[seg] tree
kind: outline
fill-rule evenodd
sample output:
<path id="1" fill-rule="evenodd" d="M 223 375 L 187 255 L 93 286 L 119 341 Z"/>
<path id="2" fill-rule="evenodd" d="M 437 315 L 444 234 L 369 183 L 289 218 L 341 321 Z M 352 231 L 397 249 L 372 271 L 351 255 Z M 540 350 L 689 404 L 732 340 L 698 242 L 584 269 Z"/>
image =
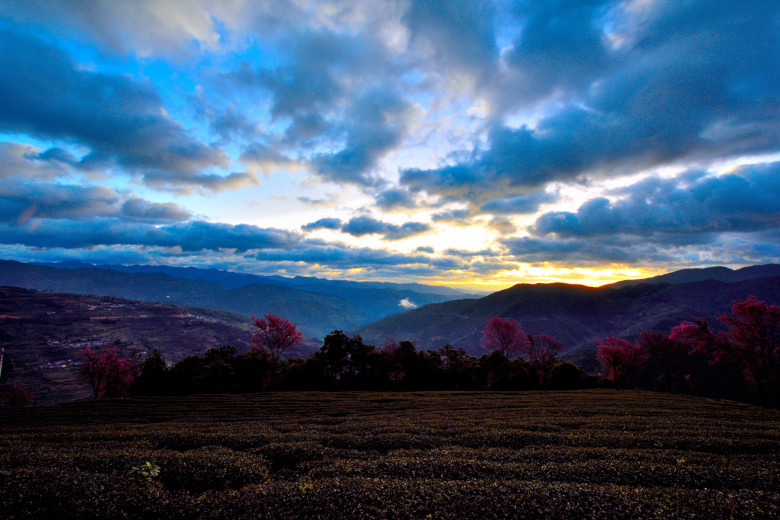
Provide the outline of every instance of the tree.
<path id="1" fill-rule="evenodd" d="M 254 348 L 261 349 L 265 349 L 270 353 L 274 366 L 277 365 L 283 353 L 290 348 L 300 343 L 303 339 L 301 332 L 297 330 L 297 325 L 292 323 L 286 319 L 272 314 L 265 314 L 263 318 L 255 318 L 254 325 L 257 329 L 252 335 L 250 340 Z"/>
<path id="2" fill-rule="evenodd" d="M 167 363 L 159 349 L 154 349 L 148 356 L 144 362 L 138 375 L 133 382 L 132 388 L 133 394 L 144 395 L 164 395 L 168 393 L 169 379 L 169 372 Z"/>
<path id="3" fill-rule="evenodd" d="M 409 380 L 413 380 L 419 363 L 418 354 L 415 346 L 411 341 L 405 340 L 398 342 L 391 340 L 387 340 L 382 347 L 381 352 L 387 364 L 387 376 L 391 383 L 401 386 L 409 383 Z"/>
<path id="4" fill-rule="evenodd" d="M 742 370 L 745 379 L 756 388 L 763 402 L 767 402 L 767 393 L 777 373 L 780 362 L 780 306 L 768 304 L 750 295 L 747 300 L 734 302 L 731 315 L 723 314 L 718 320 L 729 328 L 725 331 L 713 332 L 705 319 L 699 319 L 692 323 L 686 321 L 671 330 L 671 338 L 685 342 L 692 348 L 691 353 L 703 353 L 711 357 L 711 363 L 727 361 L 735 362 Z"/>
<path id="5" fill-rule="evenodd" d="M 608 379 L 616 383 L 618 386 L 623 385 L 627 386 L 630 376 L 644 365 L 647 360 L 647 356 L 639 345 L 635 344 L 623 339 L 610 336 L 599 341 L 597 348 L 597 359 L 602 365 L 607 372 Z"/>
<path id="6" fill-rule="evenodd" d="M 552 369 L 558 361 L 557 356 L 562 349 L 563 343 L 552 337 L 543 333 L 536 335 L 527 334 L 528 342 L 528 356 L 532 366 L 537 370 L 538 382 L 541 386 L 548 383 Z"/>
<path id="7" fill-rule="evenodd" d="M 315 359 L 322 367 L 322 372 L 326 379 L 330 379 L 331 383 L 342 388 L 349 388 L 357 382 L 365 381 L 374 362 L 379 360 L 374 346 L 365 344 L 360 336 L 356 335 L 350 338 L 342 330 L 334 330 L 324 338 L 323 345 L 316 354 Z"/>
<path id="8" fill-rule="evenodd" d="M 109 398 L 126 397 L 129 393 L 129 389 L 134 377 L 134 371 L 128 359 L 120 357 L 114 348 L 107 349 L 103 354 L 99 354 L 89 347 L 85 347 L 81 352 L 84 361 L 79 372 L 81 379 L 88 383 L 93 391 L 93 398 Z"/>
<path id="9" fill-rule="evenodd" d="M 673 372 L 680 359 L 688 350 L 688 346 L 684 343 L 665 334 L 659 331 L 652 330 L 641 333 L 639 344 L 649 356 L 658 361 L 667 391 L 671 391 L 671 383 L 673 379 Z"/>
<path id="10" fill-rule="evenodd" d="M 527 350 L 529 343 L 527 336 L 523 331 L 520 323 L 513 319 L 507 319 L 494 317 L 487 321 L 483 332 L 484 336 L 481 343 L 482 347 L 490 351 L 496 351 L 502 353 L 508 360 L 517 355 L 521 355 Z"/>

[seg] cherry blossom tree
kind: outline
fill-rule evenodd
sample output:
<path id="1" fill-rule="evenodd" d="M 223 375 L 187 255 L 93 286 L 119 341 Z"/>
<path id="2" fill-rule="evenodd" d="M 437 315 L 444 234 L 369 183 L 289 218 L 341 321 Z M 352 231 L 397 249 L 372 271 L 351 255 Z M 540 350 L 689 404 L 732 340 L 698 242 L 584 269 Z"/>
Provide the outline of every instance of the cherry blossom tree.
<path id="1" fill-rule="evenodd" d="M 86 347 L 80 352 L 84 360 L 79 373 L 81 379 L 88 383 L 92 389 L 94 399 L 125 397 L 129 395 L 129 389 L 135 375 L 135 371 L 128 360 L 119 356 L 115 348 L 108 348 L 103 354 L 99 354 L 90 347 Z"/>
<path id="2" fill-rule="evenodd" d="M 496 317 L 492 317 L 486 324 L 483 332 L 484 336 L 481 343 L 482 347 L 487 350 L 501 352 L 508 360 L 515 356 L 524 354 L 527 350 L 529 345 L 529 341 L 519 322 L 513 319 L 507 319 Z"/>
<path id="3" fill-rule="evenodd" d="M 647 355 L 639 345 L 630 342 L 624 339 L 609 336 L 599 341 L 597 348 L 597 359 L 602 365 L 607 372 L 608 379 L 619 385 L 628 385 L 628 381 L 631 375 L 642 367 L 647 360 Z"/>
<path id="4" fill-rule="evenodd" d="M 768 392 L 780 366 L 780 306 L 768 304 L 750 295 L 746 300 L 735 302 L 732 307 L 732 315 L 722 314 L 718 320 L 728 328 L 724 331 L 713 332 L 705 319 L 699 319 L 694 322 L 684 322 L 671 330 L 671 338 L 679 340 L 689 345 L 692 353 L 703 353 L 711 357 L 711 363 L 727 361 L 735 362 L 742 370 L 745 379 L 757 389 L 762 399 L 766 402 Z"/>
<path id="5" fill-rule="evenodd" d="M 253 345 L 253 349 L 263 349 L 268 351 L 271 355 L 273 364 L 277 365 L 283 353 L 290 348 L 300 343 L 303 339 L 301 332 L 297 330 L 297 325 L 284 318 L 271 314 L 265 314 L 263 318 L 255 318 L 254 325 L 257 329 L 253 333 L 250 340 Z"/>

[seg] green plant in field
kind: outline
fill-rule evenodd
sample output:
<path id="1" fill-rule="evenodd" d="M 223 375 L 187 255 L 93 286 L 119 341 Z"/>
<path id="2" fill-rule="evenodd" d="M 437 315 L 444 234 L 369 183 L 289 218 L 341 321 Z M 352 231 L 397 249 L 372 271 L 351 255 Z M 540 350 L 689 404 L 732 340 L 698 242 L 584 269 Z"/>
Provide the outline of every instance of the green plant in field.
<path id="1" fill-rule="evenodd" d="M 160 472 L 160 466 L 151 462 L 147 461 L 131 468 L 128 474 L 132 476 L 137 477 L 143 478 L 151 482 L 155 478 L 159 476 Z"/>

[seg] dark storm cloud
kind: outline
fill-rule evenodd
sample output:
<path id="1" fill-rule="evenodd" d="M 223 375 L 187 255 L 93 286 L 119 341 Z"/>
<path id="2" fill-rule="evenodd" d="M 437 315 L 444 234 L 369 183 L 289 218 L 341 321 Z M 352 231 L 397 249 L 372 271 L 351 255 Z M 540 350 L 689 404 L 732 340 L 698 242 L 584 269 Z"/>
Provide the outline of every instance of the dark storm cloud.
<path id="1" fill-rule="evenodd" d="M 398 240 L 426 232 L 431 229 L 429 224 L 418 222 L 408 222 L 401 225 L 397 225 L 377 220 L 371 217 L 365 216 L 359 216 L 351 219 L 341 226 L 341 231 L 357 237 L 372 234 L 380 234 L 384 240 Z"/>
<path id="2" fill-rule="evenodd" d="M 548 89 L 571 89 L 569 103 L 561 103 L 556 112 L 549 112 L 533 127 L 510 128 L 498 125 L 490 131 L 487 146 L 473 149 L 469 160 L 433 170 L 402 170 L 401 185 L 452 200 L 477 200 L 528 191 L 554 181 L 571 181 L 583 175 L 594 177 L 614 175 L 686 158 L 710 159 L 748 153 L 774 152 L 780 145 L 780 68 L 767 65 L 780 62 L 780 40 L 776 22 L 780 10 L 775 2 L 753 3 L 747 9 L 728 2 L 679 3 L 646 15 L 650 18 L 629 34 L 613 34 L 626 41 L 612 49 L 606 34 L 597 43 L 594 25 L 609 12 L 584 6 L 579 2 L 563 2 L 556 16 L 536 27 L 535 15 L 528 14 L 529 25 L 521 32 L 510 64 L 536 84 L 537 80 L 554 81 Z M 551 40 L 577 26 L 580 33 L 569 35 L 576 40 L 562 47 Z M 546 73 L 553 68 L 579 67 L 586 64 L 581 73 L 568 72 L 560 78 Z M 620 23 L 634 14 L 617 13 L 624 18 L 612 22 L 618 32 Z M 546 3 L 529 4 L 534 10 L 547 12 Z M 610 54 L 610 67 L 600 68 L 605 52 Z M 598 78 L 587 71 L 598 71 Z M 521 87 L 516 96 L 525 95 Z"/>
<path id="3" fill-rule="evenodd" d="M 306 231 L 310 231 L 318 229 L 322 229 L 337 230 L 341 228 L 342 224 L 341 220 L 337 218 L 323 218 L 316 221 L 302 226 L 302 230 Z"/>
<path id="4" fill-rule="evenodd" d="M 587 237 L 619 234 L 645 236 L 660 232 L 679 235 L 695 235 L 707 232 L 752 232 L 780 227 L 780 162 L 768 165 L 744 167 L 734 173 L 713 177 L 694 172 L 672 179 L 650 178 L 616 192 L 617 199 L 596 198 L 585 203 L 575 212 L 552 212 L 541 215 L 531 229 L 538 236 L 553 234 L 559 237 Z"/>
<path id="5" fill-rule="evenodd" d="M 0 33 L 0 131 L 26 134 L 37 137 L 70 140 L 89 147 L 92 152 L 81 160 L 84 165 L 117 164 L 130 170 L 144 172 L 147 180 L 153 184 L 188 185 L 204 184 L 213 190 L 224 187 L 219 178 L 199 174 L 204 168 L 228 165 L 228 159 L 225 154 L 192 138 L 179 124 L 164 115 L 162 100 L 151 85 L 133 80 L 126 76 L 100 73 L 79 68 L 72 58 L 60 49 L 31 38 L 3 29 Z M 227 179 L 228 185 L 237 179 Z"/>
<path id="6" fill-rule="evenodd" d="M 291 248 L 302 240 L 299 234 L 283 230 L 246 225 L 234 225 L 196 221 L 159 226 L 130 222 L 115 218 L 99 218 L 88 221 L 80 222 L 68 220 L 41 219 L 22 226 L 5 226 L 0 233 L 0 244 L 16 244 L 37 247 L 51 247 L 68 249 L 118 245 L 170 248 L 179 248 L 184 252 L 213 251 L 224 249 L 233 249 L 239 252 L 257 249 L 274 248 Z"/>

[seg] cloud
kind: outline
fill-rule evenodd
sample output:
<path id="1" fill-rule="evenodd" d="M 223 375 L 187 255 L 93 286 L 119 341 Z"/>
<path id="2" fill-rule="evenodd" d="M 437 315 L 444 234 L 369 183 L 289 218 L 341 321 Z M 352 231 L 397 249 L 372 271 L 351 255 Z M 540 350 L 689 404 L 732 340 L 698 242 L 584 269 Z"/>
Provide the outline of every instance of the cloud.
<path id="1" fill-rule="evenodd" d="M 586 89 L 613 66 L 613 60 L 619 59 L 605 43 L 605 13 L 612 2 L 601 0 L 572 1 L 565 0 L 556 2 L 517 2 L 511 15 L 523 26 L 502 56 L 509 72 L 504 80 L 513 82 L 514 89 L 502 84 L 503 90 L 497 93 L 500 102 L 508 103 L 509 107 L 518 103 L 532 103 L 546 97 L 568 95 L 581 92 Z"/>
<path id="2" fill-rule="evenodd" d="M 33 6 L 22 0 L 9 0 L 0 4 L 0 13 L 16 21 L 38 24 L 63 36 L 79 36 L 90 35 L 94 40 L 118 53 L 133 53 L 145 56 L 155 52 L 173 55 L 183 52 L 193 52 L 199 48 L 215 48 L 219 42 L 220 36 L 212 18 L 214 6 L 207 7 L 207 3 L 195 0 L 184 2 L 176 0 L 144 0 L 130 4 L 122 2 L 104 2 L 92 0 L 45 0 Z M 223 10 L 223 19 L 230 13 Z"/>
<path id="3" fill-rule="evenodd" d="M 422 47 L 423 54 L 428 54 L 442 75 L 448 76 L 452 74 L 470 79 L 473 87 L 487 81 L 493 73 L 498 61 L 498 52 L 494 30 L 495 9 L 492 2 L 484 1 L 442 3 L 434 0 L 412 0 L 402 19 L 410 31 L 413 46 Z"/>
<path id="4" fill-rule="evenodd" d="M 390 210 L 398 208 L 416 208 L 416 203 L 412 194 L 406 190 L 394 188 L 381 191 L 376 197 L 375 203 L 380 208 L 386 210 Z"/>
<path id="5" fill-rule="evenodd" d="M 510 220 L 504 217 L 494 217 L 487 223 L 487 227 L 495 231 L 501 235 L 507 235 L 514 234 L 517 230 L 517 226 Z"/>
<path id="6" fill-rule="evenodd" d="M 780 162 L 766 165 L 744 167 L 733 173 L 713 177 L 701 172 L 689 172 L 671 180 L 652 177 L 617 191 L 615 201 L 602 197 L 588 200 L 575 212 L 552 212 L 541 215 L 530 229 L 538 236 L 554 234 L 559 237 L 580 237 L 607 236 L 616 234 L 646 236 L 661 232 L 666 234 L 685 235 L 728 231 L 749 232 L 779 228 L 780 224 L 777 218 L 780 213 Z"/>
<path id="7" fill-rule="evenodd" d="M 384 89 L 372 89 L 362 94 L 346 115 L 344 147 L 336 153 L 316 155 L 310 162 L 317 173 L 325 179 L 338 183 L 355 184 L 368 187 L 378 185 L 379 181 L 372 173 L 380 159 L 401 144 L 415 116 L 416 111 L 414 105 L 392 90 Z"/>
<path id="8" fill-rule="evenodd" d="M 129 170 L 142 172 L 145 180 L 155 186 L 204 186 L 215 190 L 252 181 L 247 175 L 223 179 L 216 175 L 201 173 L 207 168 L 228 166 L 229 160 L 226 154 L 191 137 L 183 127 L 165 115 L 162 101 L 154 88 L 146 82 L 133 81 L 129 76 L 92 72 L 78 66 L 70 56 L 58 48 L 5 29 L 0 31 L 0 131 L 27 134 L 38 138 L 74 141 L 89 148 L 91 152 L 80 160 L 85 167 L 118 165 Z"/>
<path id="9" fill-rule="evenodd" d="M 532 263 L 540 263 L 573 266 L 602 265 L 606 263 L 636 263 L 640 261 L 644 263 L 667 262 L 671 260 L 672 256 L 653 245 L 638 242 L 634 243 L 616 243 L 593 240 L 567 240 L 545 239 L 529 237 L 511 237 L 498 241 L 508 249 L 508 254 L 505 258 L 521 262 Z"/>
<path id="10" fill-rule="evenodd" d="M 136 196 L 132 196 L 123 203 L 121 207 L 121 216 L 129 220 L 134 220 L 146 222 L 160 223 L 169 222 L 177 222 L 189 220 L 192 216 L 191 212 L 179 205 L 172 203 L 153 203 Z"/>
<path id="11" fill-rule="evenodd" d="M 470 209 L 455 209 L 453 210 L 449 210 L 434 214 L 431 219 L 435 222 L 450 223 L 464 226 L 468 226 L 474 223 L 471 218 L 476 213 Z"/>
<path id="12" fill-rule="evenodd" d="M 522 195 L 553 182 L 571 182 L 581 178 L 604 178 L 682 160 L 708 161 L 745 154 L 774 153 L 780 145 L 780 115 L 774 103 L 780 93 L 780 71 L 765 64 L 777 62 L 780 43 L 774 22 L 778 9 L 767 4 L 739 10 L 739 17 L 723 3 L 714 8 L 707 2 L 688 2 L 653 11 L 645 22 L 628 33 L 623 29 L 638 3 L 604 6 L 598 3 L 556 2 L 554 14 L 547 3 L 527 4 L 533 12 L 522 11 L 523 28 L 506 58 L 510 76 L 525 75 L 528 85 L 541 85 L 543 90 L 561 95 L 553 105 L 537 105 L 528 98 L 537 95 L 521 83 L 493 84 L 505 98 L 514 96 L 525 110 L 542 109 L 535 123 L 512 127 L 501 119 L 514 115 L 509 105 L 495 117 L 486 141 L 463 153 L 467 158 L 433 169 L 408 168 L 401 171 L 401 185 L 452 201 L 478 201 Z"/>
<path id="13" fill-rule="evenodd" d="M 498 215 L 531 214 L 537 212 L 541 204 L 553 202 L 559 197 L 555 194 L 546 192 L 539 192 L 519 197 L 493 199 L 482 204 L 479 212 Z"/>
<path id="14" fill-rule="evenodd" d="M 51 179 L 65 175 L 69 172 L 68 166 L 72 160 L 72 156 L 65 151 L 55 148 L 42 152 L 34 146 L 13 142 L 0 142 L 0 178 L 9 177 L 21 177 L 29 179 L 35 178 L 42 179 Z"/>
<path id="15" fill-rule="evenodd" d="M 247 147 L 241 155 L 241 161 L 245 166 L 254 171 L 260 171 L 267 175 L 280 170 L 294 171 L 302 167 L 299 163 L 271 147 L 257 143 L 254 143 Z"/>
<path id="16" fill-rule="evenodd" d="M 406 310 L 414 309 L 418 307 L 418 305 L 414 303 L 408 298 L 405 298 L 400 300 L 398 306 Z"/>
<path id="17" fill-rule="evenodd" d="M 270 248 L 291 248 L 300 242 L 301 238 L 299 234 L 283 230 L 246 225 L 235 225 L 194 221 L 158 226 L 140 222 L 130 222 L 116 218 L 98 218 L 82 222 L 70 220 L 41 219 L 24 226 L 7 225 L 2 228 L 0 234 L 0 243 L 64 249 L 87 248 L 104 245 L 116 245 L 172 248 L 192 252 L 211 250 L 230 249 L 240 252 Z"/>
<path id="18" fill-rule="evenodd" d="M 118 211 L 119 197 L 112 188 L 101 186 L 83 186 L 40 183 L 29 184 L 18 182 L 8 182 L 0 185 L 0 219 L 6 222 L 23 222 L 33 218 L 70 219 L 79 221 L 92 219 L 98 216 L 115 215 Z"/>
<path id="19" fill-rule="evenodd" d="M 313 222 L 302 226 L 302 230 L 306 231 L 310 231 L 318 229 L 340 230 L 342 224 L 341 220 L 337 218 L 323 218 Z"/>
<path id="20" fill-rule="evenodd" d="M 426 232 L 431 229 L 429 224 L 418 222 L 408 222 L 401 225 L 397 225 L 377 220 L 368 216 L 359 216 L 351 219 L 341 226 L 341 231 L 357 237 L 372 234 L 380 234 L 384 240 L 398 240 Z"/>

